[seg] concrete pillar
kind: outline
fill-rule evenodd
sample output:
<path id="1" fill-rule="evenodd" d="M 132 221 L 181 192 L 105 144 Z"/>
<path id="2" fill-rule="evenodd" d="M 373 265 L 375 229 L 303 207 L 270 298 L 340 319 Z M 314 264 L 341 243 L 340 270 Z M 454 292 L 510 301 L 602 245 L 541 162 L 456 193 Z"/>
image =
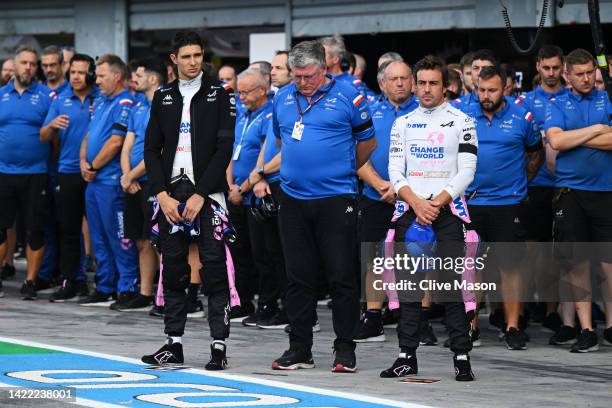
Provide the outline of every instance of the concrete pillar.
<path id="1" fill-rule="evenodd" d="M 128 35 L 129 31 L 128 20 L 127 0 L 92 0 L 75 2 L 75 47 L 77 51 L 89 54 L 94 57 L 109 53 L 116 54 L 125 60 L 128 56 Z"/>

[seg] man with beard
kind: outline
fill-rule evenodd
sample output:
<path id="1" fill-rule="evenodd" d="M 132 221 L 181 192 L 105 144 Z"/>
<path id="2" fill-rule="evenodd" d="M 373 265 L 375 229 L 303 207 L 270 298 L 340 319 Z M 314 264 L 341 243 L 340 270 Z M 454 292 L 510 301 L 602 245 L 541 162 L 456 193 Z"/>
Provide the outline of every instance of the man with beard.
<path id="1" fill-rule="evenodd" d="M 564 96 L 568 91 L 561 82 L 561 76 L 563 68 L 563 51 L 559 47 L 552 45 L 544 45 L 538 52 L 536 66 L 540 79 L 540 83 L 535 89 L 520 96 L 518 102 L 534 115 L 534 122 L 542 129 L 544 123 L 547 106 L 551 100 Z M 523 219 L 527 235 L 526 239 L 531 241 L 548 242 L 552 241 L 553 219 L 553 200 L 555 181 L 554 177 L 547 165 L 543 164 L 528 185 L 528 198 L 523 209 Z M 575 314 L 573 305 L 562 304 L 563 325 L 556 311 L 557 303 L 549 303 L 546 317 L 542 325 L 557 333 L 549 339 L 551 344 L 565 344 L 574 340 L 577 335 L 574 328 Z M 549 157 L 554 153 L 544 137 L 545 148 Z"/>
<path id="2" fill-rule="evenodd" d="M 497 66 L 498 62 L 491 50 L 483 49 L 472 53 L 469 73 L 470 73 L 469 80 L 466 81 L 466 71 L 463 71 L 463 76 L 466 92 L 471 81 L 471 91 L 460 97 L 452 101 L 452 104 L 459 109 L 463 110 L 470 105 L 478 102 L 478 97 L 477 90 L 480 71 L 487 66 Z"/>
<path id="3" fill-rule="evenodd" d="M 470 214 L 474 228 L 485 242 L 519 243 L 514 246 L 519 253 L 503 248 L 492 248 L 491 255 L 501 274 L 501 284 L 506 322 L 502 329 L 509 350 L 526 350 L 526 336 L 519 326 L 519 319 L 521 304 L 517 297 L 521 292 L 523 284 L 519 271 L 519 263 L 523 257 L 520 252 L 524 251 L 525 232 L 523 227 L 520 204 L 527 195 L 527 181 L 539 170 L 544 158 L 542 141 L 537 124 L 533 121 L 533 114 L 514 103 L 513 99 L 503 96 L 503 89 L 506 82 L 506 76 L 504 70 L 497 66 L 482 67 L 477 83 L 477 92 L 478 102 L 464 108 L 465 112 L 475 118 L 479 142 L 479 151 L 478 164 L 474 180 L 467 190 L 468 194 L 477 193 L 469 202 Z M 530 159 L 526 160 L 525 152 L 532 153 Z"/>
<path id="4" fill-rule="evenodd" d="M 63 68 L 63 52 L 56 46 L 49 46 L 43 49 L 41 59 L 41 67 L 46 79 L 44 84 L 58 95 L 69 87 L 69 83 L 65 79 Z"/>
<path id="5" fill-rule="evenodd" d="M 0 259 L 4 259 L 7 250 L 6 231 L 13 226 L 18 211 L 22 211 L 26 222 L 27 250 L 27 273 L 21 291 L 24 300 L 36 299 L 35 283 L 42 261 L 45 249 L 44 230 L 48 209 L 48 198 L 50 193 L 48 189 L 47 162 L 50 152 L 49 143 L 40 143 L 39 132 L 52 101 L 51 90 L 35 81 L 38 57 L 35 49 L 23 45 L 17 50 L 15 58 L 15 79 L 0 89 Z"/>

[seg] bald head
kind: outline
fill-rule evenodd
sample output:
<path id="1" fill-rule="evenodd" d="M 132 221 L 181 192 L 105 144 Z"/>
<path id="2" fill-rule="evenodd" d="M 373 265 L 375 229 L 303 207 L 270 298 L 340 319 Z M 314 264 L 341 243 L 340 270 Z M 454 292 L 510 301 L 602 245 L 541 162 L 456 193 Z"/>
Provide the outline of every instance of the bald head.
<path id="1" fill-rule="evenodd" d="M 381 83 L 385 93 L 390 102 L 396 105 L 401 105 L 409 99 L 412 93 L 413 77 L 410 67 L 402 61 L 391 61 L 380 67 L 383 68 Z"/>

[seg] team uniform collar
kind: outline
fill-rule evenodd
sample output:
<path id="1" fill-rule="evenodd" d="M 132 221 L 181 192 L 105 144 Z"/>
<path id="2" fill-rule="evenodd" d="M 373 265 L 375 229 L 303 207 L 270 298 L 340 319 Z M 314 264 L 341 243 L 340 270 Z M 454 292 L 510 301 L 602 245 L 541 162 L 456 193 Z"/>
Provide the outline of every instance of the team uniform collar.
<path id="1" fill-rule="evenodd" d="M 417 108 L 421 113 L 428 114 L 433 114 L 442 110 L 446 108 L 448 104 L 446 101 L 436 107 L 432 108 L 426 108 L 419 104 L 418 108 Z"/>
<path id="2" fill-rule="evenodd" d="M 535 91 L 536 94 L 540 96 L 544 97 L 548 99 L 557 97 L 567 92 L 567 88 L 561 87 L 557 92 L 551 93 L 550 93 L 544 90 L 541 86 L 542 85 L 538 85 Z"/>
<path id="3" fill-rule="evenodd" d="M 23 91 L 25 92 L 34 93 L 37 89 L 39 87 L 39 83 L 35 80 L 33 80 L 32 84 Z M 14 83 L 15 79 L 13 79 L 7 84 L 9 93 L 13 91 L 17 92 L 16 88 Z"/>
<path id="4" fill-rule="evenodd" d="M 272 103 L 272 100 L 268 99 L 265 103 L 254 111 L 248 111 L 250 117 L 256 117 L 257 115 L 270 107 Z"/>
<path id="5" fill-rule="evenodd" d="M 404 103 L 399 106 L 397 110 L 399 111 L 404 110 L 408 108 L 413 104 L 416 102 L 416 98 L 414 94 L 411 94 L 411 96 Z M 389 101 L 388 97 L 384 97 L 383 101 L 381 101 L 389 107 L 389 108 L 396 109 L 395 105 L 394 105 Z"/>
<path id="6" fill-rule="evenodd" d="M 588 94 L 584 95 L 579 95 L 573 92 L 569 92 L 570 96 L 574 99 L 580 102 L 585 99 L 588 100 L 593 100 L 597 94 L 598 92 L 597 90 L 594 86 L 593 88 Z"/>

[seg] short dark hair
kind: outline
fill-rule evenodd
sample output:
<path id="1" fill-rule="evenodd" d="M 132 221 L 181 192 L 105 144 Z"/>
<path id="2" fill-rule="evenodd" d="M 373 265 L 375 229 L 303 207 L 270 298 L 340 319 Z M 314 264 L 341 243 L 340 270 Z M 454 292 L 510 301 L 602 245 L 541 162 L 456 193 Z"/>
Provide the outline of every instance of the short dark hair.
<path id="1" fill-rule="evenodd" d="M 563 57 L 564 55 L 563 51 L 559 46 L 547 44 L 542 46 L 538 52 L 537 56 L 537 60 L 540 61 L 546 59 L 557 57 L 563 61 Z"/>
<path id="2" fill-rule="evenodd" d="M 63 53 L 61 49 L 57 46 L 53 45 L 52 45 L 45 47 L 42 51 L 42 56 L 50 55 L 54 54 L 58 56 L 59 65 L 63 63 Z"/>
<path id="3" fill-rule="evenodd" d="M 278 50 L 275 52 L 275 56 L 281 55 L 285 55 L 287 58 L 286 67 L 289 71 L 290 69 L 288 63 L 289 51 L 287 50 Z"/>
<path id="4" fill-rule="evenodd" d="M 472 63 L 477 60 L 480 60 L 489 61 L 494 65 L 498 65 L 498 62 L 494 54 L 491 50 L 487 49 L 481 49 L 476 51 L 475 51 L 472 56 L 472 61 L 469 63 Z"/>
<path id="5" fill-rule="evenodd" d="M 462 73 L 465 66 L 471 66 L 472 60 L 473 62 L 473 57 L 474 53 L 472 52 L 468 52 L 462 57 L 459 63 L 460 69 Z"/>
<path id="6" fill-rule="evenodd" d="M 502 67 L 495 65 L 491 66 L 487 66 L 482 68 L 479 74 L 479 79 L 483 80 L 487 80 L 492 78 L 499 75 L 502 84 L 502 88 L 506 86 L 507 76 L 505 71 Z"/>
<path id="7" fill-rule="evenodd" d="M 165 67 L 159 59 L 155 57 L 149 57 L 139 61 L 137 67 L 144 67 L 145 71 L 156 76 L 160 84 L 160 85 L 165 84 L 167 77 L 167 71 Z"/>
<path id="8" fill-rule="evenodd" d="M 588 62 L 592 62 L 596 67 L 597 65 L 595 59 L 591 53 L 584 49 L 579 48 L 572 51 L 565 57 L 565 61 L 567 68 L 577 65 L 587 64 Z"/>
<path id="9" fill-rule="evenodd" d="M 437 70 L 441 72 L 444 87 L 448 87 L 448 69 L 444 60 L 437 56 L 431 55 L 427 55 L 416 63 L 414 66 L 414 72 L 415 78 L 420 70 Z"/>
<path id="10" fill-rule="evenodd" d="M 179 49 L 185 46 L 194 45 L 201 46 L 199 47 L 203 48 L 203 43 L 201 38 L 199 34 L 193 31 L 180 31 L 175 34 L 172 45 L 172 53 L 178 54 Z"/>
<path id="11" fill-rule="evenodd" d="M 458 72 L 453 69 L 448 69 L 448 79 L 449 87 L 452 83 L 453 84 L 457 85 L 457 90 L 461 91 L 463 87 L 463 84 L 460 76 Z"/>
<path id="12" fill-rule="evenodd" d="M 73 57 L 72 57 L 69 62 L 70 66 L 73 62 L 86 62 L 89 64 L 95 65 L 95 60 L 94 62 L 93 58 L 86 54 L 79 53 L 75 53 Z M 89 67 L 92 68 L 94 67 Z"/>

